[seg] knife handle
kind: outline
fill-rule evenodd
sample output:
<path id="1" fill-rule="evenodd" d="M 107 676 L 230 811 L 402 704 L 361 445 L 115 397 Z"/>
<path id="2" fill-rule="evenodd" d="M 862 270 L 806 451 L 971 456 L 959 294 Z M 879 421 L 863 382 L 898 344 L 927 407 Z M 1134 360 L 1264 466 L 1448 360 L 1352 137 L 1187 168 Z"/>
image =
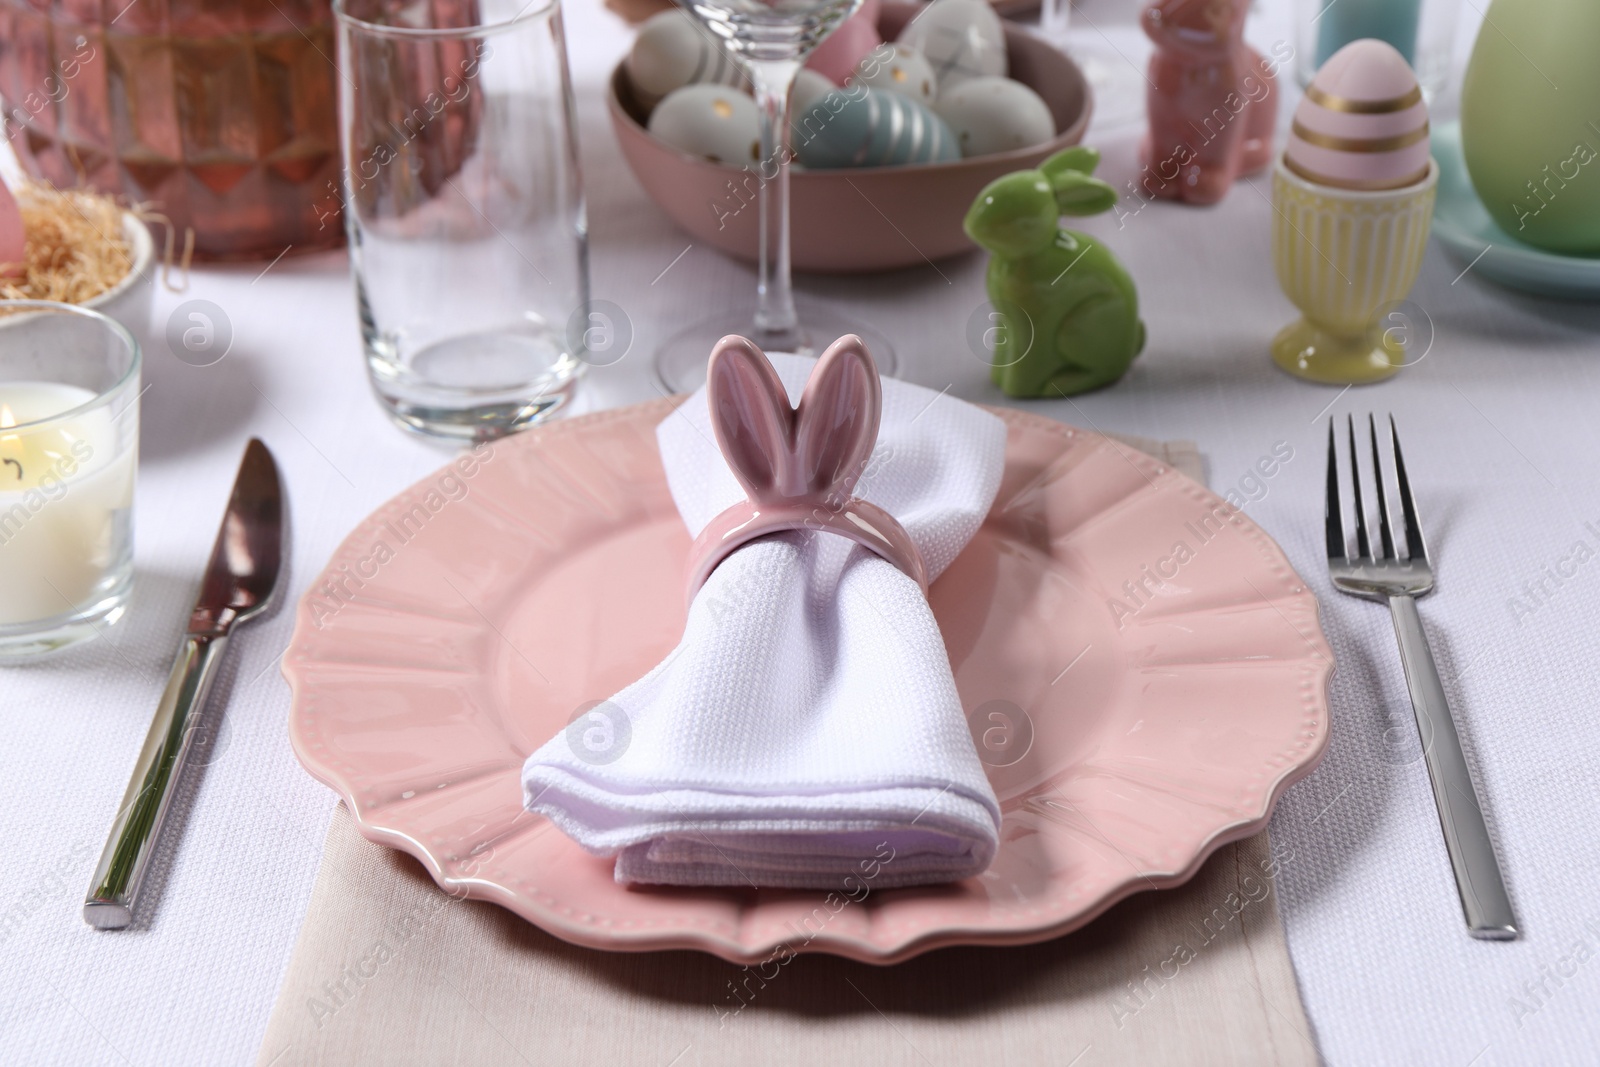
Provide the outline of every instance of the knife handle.
<path id="1" fill-rule="evenodd" d="M 228 637 L 224 634 L 187 634 L 177 656 L 122 803 L 114 821 L 84 905 L 84 921 L 98 929 L 119 929 L 129 925 L 176 783 L 179 779 Z"/>

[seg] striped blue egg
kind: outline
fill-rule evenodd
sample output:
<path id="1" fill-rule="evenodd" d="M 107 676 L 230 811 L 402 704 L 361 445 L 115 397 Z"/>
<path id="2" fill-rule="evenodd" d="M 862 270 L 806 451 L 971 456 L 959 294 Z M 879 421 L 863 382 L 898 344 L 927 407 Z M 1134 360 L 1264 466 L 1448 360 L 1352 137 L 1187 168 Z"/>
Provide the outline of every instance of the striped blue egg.
<path id="1" fill-rule="evenodd" d="M 948 125 L 928 108 L 907 96 L 883 90 L 874 90 L 857 85 L 848 90 L 832 90 L 809 109 L 791 119 L 791 145 L 801 165 L 815 169 L 886 166 L 959 160 L 960 149 Z"/>

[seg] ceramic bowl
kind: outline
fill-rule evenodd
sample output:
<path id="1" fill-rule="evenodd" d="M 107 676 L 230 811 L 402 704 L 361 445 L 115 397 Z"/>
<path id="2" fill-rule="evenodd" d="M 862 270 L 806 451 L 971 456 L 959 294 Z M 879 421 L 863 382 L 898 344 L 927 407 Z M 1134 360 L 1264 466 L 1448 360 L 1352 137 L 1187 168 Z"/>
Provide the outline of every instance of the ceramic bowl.
<path id="1" fill-rule="evenodd" d="M 83 307 L 99 312 L 113 319 L 130 331 L 141 346 L 146 346 L 154 294 L 156 256 L 154 239 L 147 225 L 132 213 L 124 211 L 121 216 L 124 237 L 128 245 L 132 262 L 128 273 L 115 285 L 83 303 Z M 8 316 L 4 321 L 5 326 L 29 316 Z"/>
<path id="2" fill-rule="evenodd" d="M 127 275 L 113 287 L 84 303 L 85 307 L 98 311 L 116 320 L 129 330 L 142 345 L 146 343 L 154 292 L 155 242 L 147 225 L 131 213 L 122 212 L 123 232 L 131 253 L 132 265 Z"/>
<path id="3" fill-rule="evenodd" d="M 944 163 L 831 170 L 792 170 L 791 175 L 792 262 L 795 270 L 830 273 L 860 273 L 916 266 L 974 249 L 960 225 L 971 202 L 987 183 L 1009 172 L 1032 167 L 1052 153 L 1079 142 L 1091 118 L 1091 92 L 1080 70 L 1069 57 L 1009 23 L 1005 28 L 1011 76 L 1039 92 L 1051 110 L 1059 134 L 1051 141 L 1031 148 Z M 611 79 L 608 100 L 613 126 L 630 167 L 653 201 L 694 239 L 751 262 L 758 257 L 758 212 L 753 201 L 756 173 L 689 156 L 651 137 L 645 128 L 646 112 L 633 97 L 624 68 L 619 64 Z M 886 41 L 896 39 L 920 5 L 887 1 L 882 5 L 878 28 Z M 749 183 L 743 208 L 731 192 Z"/>

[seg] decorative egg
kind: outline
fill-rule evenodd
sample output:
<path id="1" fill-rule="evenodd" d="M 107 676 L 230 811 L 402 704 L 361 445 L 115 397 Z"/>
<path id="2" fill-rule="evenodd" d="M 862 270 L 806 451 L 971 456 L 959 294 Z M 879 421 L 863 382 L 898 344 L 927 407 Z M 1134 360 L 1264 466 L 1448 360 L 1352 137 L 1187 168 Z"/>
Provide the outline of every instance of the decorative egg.
<path id="1" fill-rule="evenodd" d="M 798 116 L 809 110 L 836 86 L 823 75 L 813 70 L 802 68 L 797 73 L 791 88 L 789 99 L 790 116 Z"/>
<path id="2" fill-rule="evenodd" d="M 1386 42 L 1370 38 L 1354 41 L 1340 49 L 1321 66 L 1296 109 L 1284 157 L 1285 167 L 1306 180 L 1327 186 L 1356 190 L 1386 190 L 1416 184 L 1427 177 L 1430 165 L 1428 112 L 1417 79 L 1401 53 Z"/>
<path id="3" fill-rule="evenodd" d="M 1495 0 L 1488 8 L 1463 79 L 1460 107 L 1462 148 L 1473 186 L 1487 211 L 1510 237 L 1561 255 L 1600 256 L 1600 63 L 1595 62 L 1595 43 L 1600 40 L 1600 4 L 1590 0 Z"/>
<path id="4" fill-rule="evenodd" d="M 907 45 L 886 43 L 871 51 L 859 64 L 852 79 L 869 88 L 897 93 L 908 97 L 924 105 L 932 105 L 938 93 L 938 83 L 932 67 L 922 55 Z"/>
<path id="5" fill-rule="evenodd" d="M 900 36 L 899 42 L 917 50 L 931 65 L 935 72 L 941 93 L 970 78 L 1004 76 L 1008 71 L 1004 31 L 1000 18 L 986 0 L 934 0 L 912 20 Z"/>
<path id="6" fill-rule="evenodd" d="M 879 13 L 879 0 L 864 0 L 861 7 L 818 45 L 806 61 L 806 66 L 828 78 L 833 85 L 840 86 L 852 75 L 861 61 L 883 42 L 877 28 Z"/>
<path id="7" fill-rule="evenodd" d="M 857 85 L 848 90 L 835 90 L 791 123 L 791 142 L 800 163 L 809 168 L 865 167 L 948 161 L 959 158 L 960 153 L 950 128 L 935 113 L 907 96 Z"/>
<path id="8" fill-rule="evenodd" d="M 21 278 L 26 276 L 26 250 L 25 229 L 20 209 L 4 180 L 0 180 L 0 278 Z"/>
<path id="9" fill-rule="evenodd" d="M 962 156 L 972 157 L 1025 148 L 1049 141 L 1056 133 L 1054 118 L 1044 100 L 1025 84 L 1002 77 L 981 77 L 962 81 L 941 93 L 934 109 L 955 134 Z"/>
<path id="10" fill-rule="evenodd" d="M 676 89 L 660 102 L 650 116 L 648 130 L 654 137 L 689 155 L 715 162 L 738 166 L 755 163 L 760 160 L 758 113 L 753 99 L 727 86 L 696 84 Z"/>
<path id="11" fill-rule="evenodd" d="M 628 80 L 641 104 L 651 108 L 669 93 L 683 86 L 702 83 L 741 87 L 747 83 L 744 75 L 711 33 L 691 15 L 679 7 L 656 14 L 644 22 L 625 61 Z"/>

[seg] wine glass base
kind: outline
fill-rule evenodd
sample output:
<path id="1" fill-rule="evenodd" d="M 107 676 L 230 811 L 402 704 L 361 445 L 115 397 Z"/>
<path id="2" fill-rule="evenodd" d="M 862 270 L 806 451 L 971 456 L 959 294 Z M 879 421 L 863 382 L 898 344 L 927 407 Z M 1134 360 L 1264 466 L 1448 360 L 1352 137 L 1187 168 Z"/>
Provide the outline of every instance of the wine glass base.
<path id="1" fill-rule="evenodd" d="M 731 333 L 747 337 L 767 352 L 780 351 L 815 357 L 840 336 L 853 333 L 863 340 L 881 376 L 893 377 L 898 367 L 895 350 L 886 336 L 869 326 L 825 308 L 801 303 L 799 316 L 802 326 L 800 343 L 787 336 L 767 337 L 748 321 L 741 323 L 731 315 L 717 315 L 696 322 L 667 338 L 657 349 L 654 360 L 654 375 L 659 385 L 668 393 L 691 393 L 705 382 L 707 364 L 712 349 L 721 338 Z"/>
<path id="2" fill-rule="evenodd" d="M 1048 12 L 1044 12 L 1033 32 L 1048 44 L 1067 55 L 1078 67 L 1091 91 L 1092 112 L 1086 138 L 1091 139 L 1128 130 L 1145 123 L 1148 83 L 1144 65 L 1149 49 L 1148 41 L 1135 25 L 1120 24 L 1101 27 L 1092 23 L 1085 29 L 1077 26 L 1075 18 L 1070 29 L 1064 19 L 1059 25 L 1051 25 Z M 1059 0 L 1064 15 L 1068 0 Z"/>
<path id="3" fill-rule="evenodd" d="M 1133 127 L 1145 121 L 1147 86 L 1143 73 L 1129 61 L 1105 46 L 1087 42 L 1078 34 L 1068 41 L 1067 51 L 1079 66 L 1093 93 L 1094 110 L 1089 123 L 1093 134 L 1100 135 Z"/>

